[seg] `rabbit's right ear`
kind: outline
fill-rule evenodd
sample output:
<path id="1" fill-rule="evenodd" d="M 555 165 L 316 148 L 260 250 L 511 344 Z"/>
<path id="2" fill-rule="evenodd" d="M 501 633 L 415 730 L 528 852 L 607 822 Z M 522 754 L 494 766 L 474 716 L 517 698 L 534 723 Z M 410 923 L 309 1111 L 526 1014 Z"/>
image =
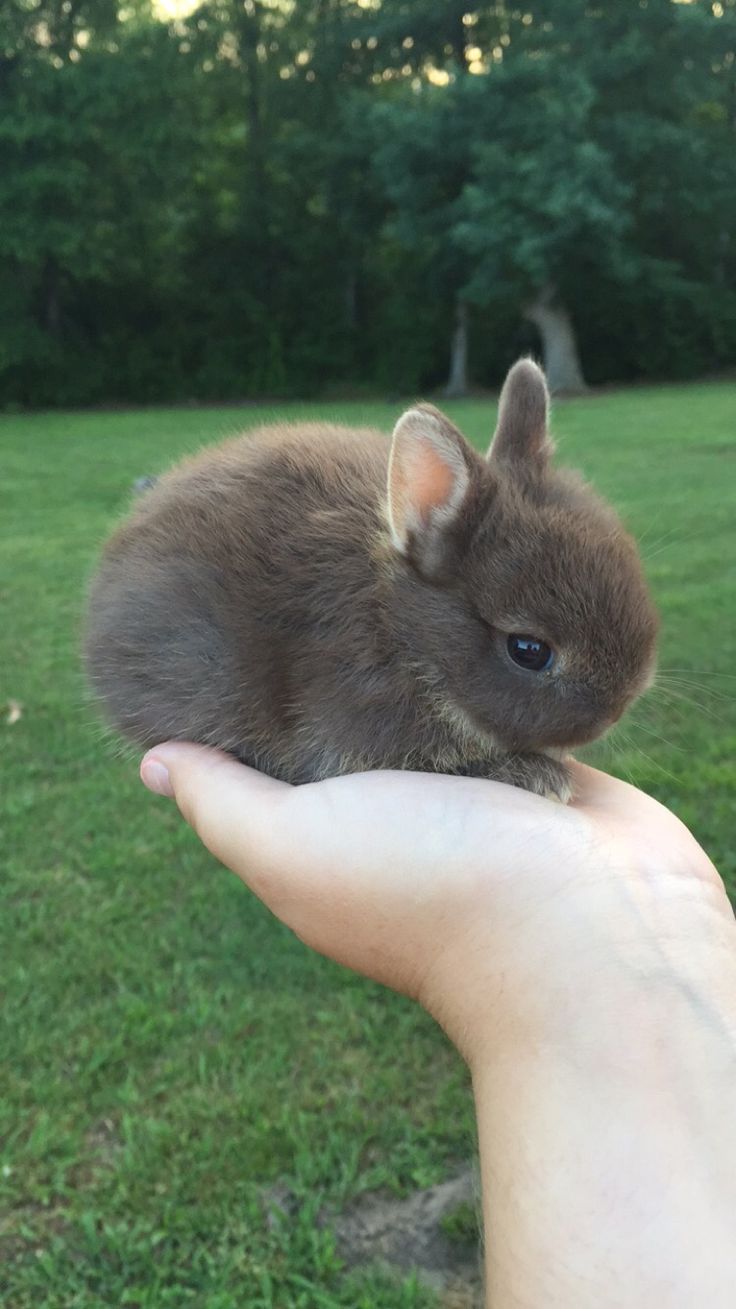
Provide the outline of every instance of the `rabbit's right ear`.
<path id="1" fill-rule="evenodd" d="M 450 531 L 459 521 L 464 500 L 470 486 L 472 466 L 477 457 L 462 435 L 442 413 L 432 406 L 422 404 L 410 409 L 399 420 L 394 430 L 388 472 L 388 516 L 392 540 L 396 549 L 416 564 L 422 573 L 431 576 L 440 573 L 448 555 L 447 547 Z"/>
<path id="2" fill-rule="evenodd" d="M 549 394 L 544 373 L 532 359 L 520 359 L 510 370 L 501 392 L 496 430 L 489 452 L 489 458 L 528 463 L 545 461 L 554 449 L 548 428 L 549 410 Z"/>

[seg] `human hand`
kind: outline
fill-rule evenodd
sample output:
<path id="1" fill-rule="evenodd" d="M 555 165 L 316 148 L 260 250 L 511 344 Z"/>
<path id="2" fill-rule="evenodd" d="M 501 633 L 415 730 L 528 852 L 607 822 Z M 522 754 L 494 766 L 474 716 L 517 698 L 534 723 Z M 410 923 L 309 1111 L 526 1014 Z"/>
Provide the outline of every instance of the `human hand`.
<path id="1" fill-rule="evenodd" d="M 599 1309 L 732 1305 L 736 1268 L 731 1229 L 736 1197 L 736 1119 L 731 1091 L 736 1070 L 736 928 L 720 878 L 689 832 L 664 808 L 632 787 L 578 764 L 571 765 L 577 797 L 567 807 L 495 782 L 404 772 L 373 772 L 293 788 L 243 767 L 222 753 L 171 742 L 148 753 L 141 766 L 147 786 L 172 796 L 201 838 L 308 946 L 418 999 L 439 1020 L 472 1067 L 485 1207 L 487 1303 L 495 1308 L 553 1303 Z"/>
<path id="2" fill-rule="evenodd" d="M 245 767 L 220 752 L 182 743 L 169 743 L 150 751 L 140 771 L 149 788 L 174 796 L 183 815 L 216 857 L 231 868 L 308 946 L 417 999 L 432 1013 L 473 1066 L 491 1041 L 497 1051 L 507 1042 L 592 1039 L 602 1024 L 617 1020 L 627 987 L 670 968 L 706 984 L 721 950 L 733 951 L 733 917 L 718 874 L 686 828 L 666 809 L 634 788 L 580 764 L 572 764 L 576 798 L 565 807 L 514 788 L 487 781 L 407 772 L 372 772 L 292 788 Z"/>

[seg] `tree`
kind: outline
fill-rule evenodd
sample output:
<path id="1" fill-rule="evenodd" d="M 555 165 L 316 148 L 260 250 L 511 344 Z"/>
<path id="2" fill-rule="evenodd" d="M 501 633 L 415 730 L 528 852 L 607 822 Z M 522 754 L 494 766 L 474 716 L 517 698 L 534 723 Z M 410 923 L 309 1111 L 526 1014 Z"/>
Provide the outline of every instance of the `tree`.
<path id="1" fill-rule="evenodd" d="M 639 0 L 595 7 L 580 0 L 526 0 L 521 8 L 447 0 L 208 0 L 185 19 L 159 22 L 145 0 L 6 0 L 0 12 L 0 397 L 26 403 L 313 393 L 336 384 L 426 391 L 448 380 L 449 392 L 498 380 L 517 352 L 541 345 L 553 385 L 565 390 L 612 377 L 683 375 L 733 363 L 736 342 L 736 0 Z"/>
<path id="2" fill-rule="evenodd" d="M 421 260 L 432 292 L 441 301 L 448 326 L 447 337 L 451 344 L 449 376 L 446 393 L 462 394 L 467 388 L 468 324 L 464 292 L 469 278 L 469 261 L 453 237 L 459 200 L 468 177 L 469 143 L 466 120 L 460 111 L 455 89 L 424 85 L 419 92 L 409 90 L 377 106 L 372 119 L 376 142 L 373 154 L 374 172 L 393 206 L 387 229 L 402 247 Z"/>
<path id="3" fill-rule="evenodd" d="M 527 158 L 535 158 L 533 190 L 538 183 L 552 194 L 572 190 L 571 207 L 562 201 L 577 228 L 574 239 L 565 241 L 566 222 L 551 206 L 548 251 L 554 274 L 534 312 L 549 310 L 550 290 L 566 307 L 568 321 L 585 321 L 589 335 L 607 340 L 609 350 L 620 359 L 633 348 L 640 350 L 631 369 L 670 372 L 677 367 L 672 350 L 682 351 L 682 366 L 692 368 L 694 354 L 709 338 L 705 301 L 719 300 L 718 321 L 728 317 L 723 295 L 713 296 L 711 216 L 719 212 L 731 228 L 736 219 L 734 176 L 736 163 L 732 128 L 729 143 L 724 125 L 734 88 L 734 9 L 700 1 L 684 6 L 670 0 L 643 0 L 637 5 L 582 6 L 578 0 L 535 0 L 511 30 L 504 70 L 513 78 L 525 70 L 544 70 L 542 99 L 568 107 L 575 142 L 570 137 L 565 161 L 560 157 L 550 175 L 550 150 L 565 139 L 565 123 L 551 126 L 545 106 L 538 106 L 540 136 L 520 139 Z M 546 204 L 538 184 L 536 198 L 528 197 L 542 215 Z M 507 98 L 508 113 L 525 110 L 512 95 Z"/>
<path id="4" fill-rule="evenodd" d="M 570 71 L 555 60 L 545 58 L 533 61 L 519 60 L 498 68 L 482 85 L 469 86 L 467 115 L 487 127 L 473 146 L 471 174 L 458 207 L 453 239 L 472 257 L 473 269 L 466 290 L 469 298 L 488 305 L 502 293 L 512 298 L 540 331 L 546 368 L 552 390 L 575 392 L 585 387 L 569 305 L 580 292 L 579 281 L 586 256 L 617 271 L 625 267 L 628 190 L 617 176 L 613 158 L 590 138 L 589 121 L 596 94 L 581 70 Z"/>
<path id="5" fill-rule="evenodd" d="M 86 43 L 78 60 L 47 57 L 48 46 L 17 61 L 6 83 L 0 126 L 0 289 L 12 304 L 14 331 L 1 338 L 0 367 L 22 400 L 43 404 L 54 400 L 95 399 L 125 392 L 129 360 L 145 361 L 138 334 L 154 328 L 156 307 L 168 290 L 167 279 L 186 224 L 185 178 L 192 163 L 190 112 L 174 112 L 183 93 L 175 50 L 158 24 L 148 30 L 131 26 L 112 50 L 103 41 Z M 150 361 L 151 372 L 141 391 L 154 383 L 162 359 Z M 118 329 L 125 308 L 125 331 Z"/>

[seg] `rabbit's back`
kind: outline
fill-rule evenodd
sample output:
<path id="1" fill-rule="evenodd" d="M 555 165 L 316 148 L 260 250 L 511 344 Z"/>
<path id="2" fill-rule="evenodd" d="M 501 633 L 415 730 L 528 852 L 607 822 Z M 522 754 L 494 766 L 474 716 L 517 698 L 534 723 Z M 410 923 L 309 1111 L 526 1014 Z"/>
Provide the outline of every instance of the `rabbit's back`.
<path id="1" fill-rule="evenodd" d="M 303 704 L 315 691 L 315 676 L 334 686 L 340 665 L 377 660 L 365 647 L 375 641 L 373 552 L 382 528 L 381 507 L 388 455 L 387 439 L 375 430 L 306 425 L 262 429 L 193 458 L 162 477 L 110 539 L 91 589 L 85 647 L 88 675 L 114 726 L 145 747 L 167 738 L 183 738 L 218 745 L 284 774 L 277 761 L 294 751 L 294 732 L 304 731 Z"/>

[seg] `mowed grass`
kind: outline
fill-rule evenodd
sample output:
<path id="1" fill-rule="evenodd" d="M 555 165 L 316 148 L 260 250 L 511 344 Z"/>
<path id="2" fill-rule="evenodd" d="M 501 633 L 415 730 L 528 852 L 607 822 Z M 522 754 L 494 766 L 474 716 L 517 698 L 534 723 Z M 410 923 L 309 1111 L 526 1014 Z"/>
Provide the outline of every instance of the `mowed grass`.
<path id="1" fill-rule="evenodd" d="M 312 955 L 202 850 L 168 804 L 142 791 L 133 759 L 116 754 L 86 703 L 77 654 L 83 592 L 99 546 L 130 500 L 130 483 L 203 444 L 280 415 L 276 409 L 240 408 L 23 416 L 0 418 L 2 550 L 0 584 L 0 798 L 2 853 L 0 1115 L 0 1281 L 4 1309 L 193 1306 L 204 1309 L 420 1308 L 436 1301 L 415 1282 L 341 1268 L 328 1217 L 366 1189 L 410 1190 L 440 1179 L 475 1147 L 472 1109 L 465 1070 L 438 1030 L 414 1006 Z M 715 384 L 603 394 L 557 406 L 554 423 L 562 460 L 580 466 L 621 511 L 640 540 L 663 619 L 661 664 L 671 678 L 662 697 L 653 692 L 596 759 L 655 794 L 685 818 L 736 891 L 736 685 L 735 638 L 736 384 Z M 279 413 L 392 425 L 401 405 L 291 406 Z M 493 425 L 493 405 L 475 401 L 448 405 L 449 413 L 482 449 Z M 269 1208 L 269 1192 L 278 1182 L 294 1194 L 289 1216 Z M 20 704 L 23 716 L 10 723 L 9 701 Z"/>

